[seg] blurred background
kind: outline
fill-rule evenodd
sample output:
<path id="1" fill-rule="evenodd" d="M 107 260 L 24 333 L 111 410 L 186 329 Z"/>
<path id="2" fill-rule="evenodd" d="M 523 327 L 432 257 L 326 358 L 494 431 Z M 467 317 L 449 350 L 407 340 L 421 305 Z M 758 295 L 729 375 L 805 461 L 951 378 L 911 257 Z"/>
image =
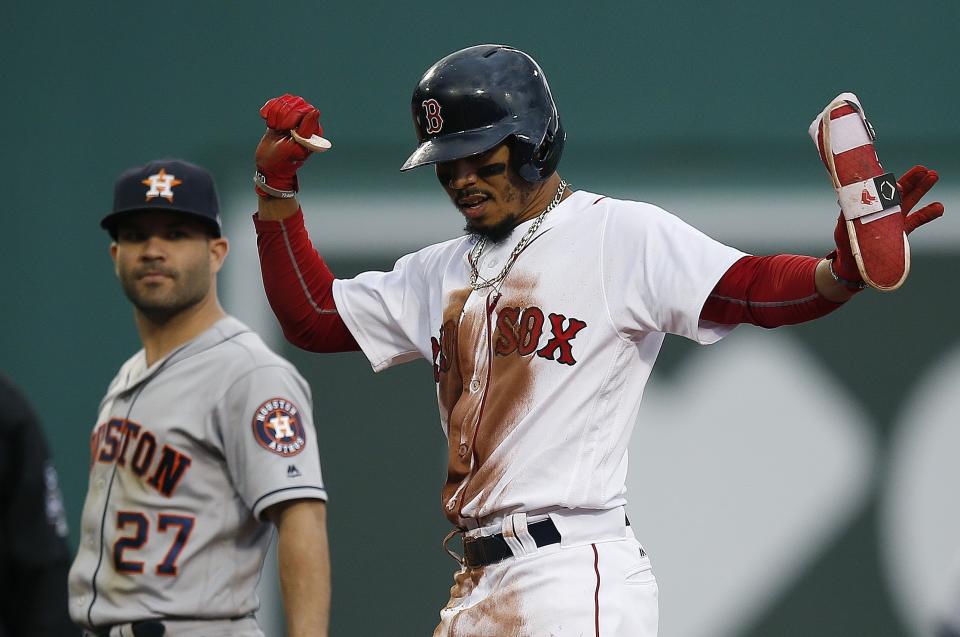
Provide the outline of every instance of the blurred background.
<path id="1" fill-rule="evenodd" d="M 333 151 L 311 159 L 301 172 L 302 198 L 312 238 L 339 277 L 387 267 L 401 254 L 460 233 L 461 222 L 428 169 L 401 175 L 397 169 L 414 146 L 409 100 L 416 81 L 437 58 L 468 45 L 500 41 L 532 53 L 548 77 L 569 137 L 560 172 L 575 188 L 656 203 L 726 243 L 754 253 L 788 252 L 821 255 L 830 251 L 837 204 L 806 128 L 829 100 L 844 90 L 858 94 L 878 134 L 878 152 L 886 168 L 900 174 L 916 162 L 937 168 L 943 178 L 930 198 L 945 202 L 947 216 L 912 235 L 913 273 L 894 295 L 867 291 L 837 313 L 813 324 L 769 332 L 746 326 L 710 349 L 669 337 L 647 393 L 632 440 L 629 515 L 661 581 L 661 637 L 934 635 L 947 615 L 960 615 L 960 461 L 960 345 L 956 275 L 960 272 L 960 86 L 957 81 L 959 2 L 590 2 L 393 3 L 204 1 L 161 4 L 11 0 L 0 7 L 0 113 L 3 123 L 0 367 L 24 389 L 42 418 L 60 474 L 75 548 L 97 403 L 118 366 L 140 347 L 130 309 L 115 280 L 99 220 L 111 204 L 113 180 L 125 167 L 175 155 L 208 167 L 218 182 L 232 252 L 220 281 L 223 304 L 299 367 L 313 387 L 329 509 L 334 575 L 332 635 L 429 636 L 456 566 L 439 546 L 448 528 L 438 506 L 445 451 L 429 364 L 419 361 L 375 376 L 360 354 L 317 356 L 286 345 L 263 297 L 253 231 L 252 153 L 263 131 L 257 108 L 283 91 L 302 94 L 318 105 Z M 261 618 L 270 635 L 283 635 L 271 564 L 266 567 Z"/>

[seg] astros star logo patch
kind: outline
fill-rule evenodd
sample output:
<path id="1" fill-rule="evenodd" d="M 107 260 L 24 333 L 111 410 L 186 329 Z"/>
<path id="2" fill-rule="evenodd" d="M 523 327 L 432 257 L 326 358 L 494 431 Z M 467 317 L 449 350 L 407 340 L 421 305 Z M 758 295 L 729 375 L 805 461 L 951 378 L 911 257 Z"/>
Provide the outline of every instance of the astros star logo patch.
<path id="1" fill-rule="evenodd" d="M 301 423 L 298 408 L 289 401 L 282 398 L 273 398 L 261 404 L 256 410 L 252 423 L 254 436 L 258 443 L 266 449 L 284 457 L 290 457 L 298 454 L 302 451 L 306 444 L 304 427 Z"/>
<path id="2" fill-rule="evenodd" d="M 159 172 L 150 176 L 146 179 L 142 180 L 143 184 L 149 187 L 146 193 L 146 202 L 158 197 L 163 197 L 172 203 L 174 196 L 173 187 L 182 184 L 182 180 L 177 179 L 174 174 L 167 174 L 162 167 Z"/>

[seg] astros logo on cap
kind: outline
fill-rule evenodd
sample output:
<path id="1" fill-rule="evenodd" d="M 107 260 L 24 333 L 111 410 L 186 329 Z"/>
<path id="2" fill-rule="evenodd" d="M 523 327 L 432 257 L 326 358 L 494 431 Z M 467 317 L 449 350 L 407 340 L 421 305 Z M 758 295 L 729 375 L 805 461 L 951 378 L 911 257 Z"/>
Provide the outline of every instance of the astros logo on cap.
<path id="1" fill-rule="evenodd" d="M 150 187 L 146 193 L 146 201 L 149 201 L 159 196 L 164 198 L 171 202 L 174 200 L 173 187 L 181 184 L 182 180 L 176 179 L 175 175 L 166 173 L 162 167 L 159 172 L 148 177 L 140 182 Z"/>
<path id="2" fill-rule="evenodd" d="M 300 421 L 298 409 L 288 400 L 281 398 L 273 398 L 263 403 L 257 408 L 252 424 L 254 436 L 259 444 L 265 448 L 279 455 L 286 457 L 297 455 L 305 446 L 305 431 Z"/>

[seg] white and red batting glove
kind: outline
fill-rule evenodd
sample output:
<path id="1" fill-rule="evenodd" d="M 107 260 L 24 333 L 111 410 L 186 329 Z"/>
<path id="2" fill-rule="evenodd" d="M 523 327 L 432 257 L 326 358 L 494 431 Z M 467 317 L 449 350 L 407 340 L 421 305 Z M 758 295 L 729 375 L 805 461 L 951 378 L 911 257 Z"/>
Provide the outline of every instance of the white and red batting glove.
<path id="1" fill-rule="evenodd" d="M 293 198 L 299 190 L 297 171 L 311 154 L 311 151 L 292 137 L 291 130 L 306 139 L 323 134 L 319 121 L 320 111 L 299 96 L 286 94 L 267 101 L 259 111 L 262 118 L 266 121 L 267 129 L 257 147 L 255 157 L 256 162 L 255 187 L 258 195 L 282 198 Z"/>
<path id="2" fill-rule="evenodd" d="M 853 93 L 841 93 L 810 124 L 809 132 L 815 143 L 837 193 L 841 211 L 834 235 L 838 250 L 827 257 L 832 259 L 831 270 L 837 280 L 852 288 L 862 288 L 866 284 L 883 291 L 891 291 L 900 287 L 909 273 L 910 254 L 907 236 L 911 231 L 943 214 L 943 204 L 931 204 L 912 214 L 911 209 L 938 180 L 937 173 L 919 165 L 912 168 L 897 182 L 891 173 L 884 173 L 874 148 L 875 132 L 867 120 L 858 98 Z"/>
<path id="3" fill-rule="evenodd" d="M 898 179 L 897 186 L 901 195 L 900 212 L 903 222 L 903 232 L 907 236 L 917 228 L 941 216 L 944 212 L 944 205 L 939 202 L 929 204 L 915 212 L 911 212 L 920 199 L 935 185 L 939 178 L 938 172 L 916 164 Z M 836 249 L 826 257 L 832 260 L 831 269 L 838 281 L 853 289 L 865 287 L 852 251 L 847 221 L 841 211 L 834 232 Z"/>

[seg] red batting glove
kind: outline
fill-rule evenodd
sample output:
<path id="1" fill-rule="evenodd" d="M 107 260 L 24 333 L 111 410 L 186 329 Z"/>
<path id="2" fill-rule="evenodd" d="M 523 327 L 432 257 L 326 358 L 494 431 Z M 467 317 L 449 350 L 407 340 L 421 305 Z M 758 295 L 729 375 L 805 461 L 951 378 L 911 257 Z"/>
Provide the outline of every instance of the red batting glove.
<path id="1" fill-rule="evenodd" d="M 911 210 L 919 201 L 937 182 L 939 178 L 938 173 L 923 166 L 917 165 L 908 170 L 898 181 L 898 186 L 901 192 L 901 211 L 905 218 L 904 227 L 908 235 L 917 228 L 943 215 L 944 207 L 942 203 L 936 202 L 928 205 L 910 214 Z"/>
<path id="2" fill-rule="evenodd" d="M 908 235 L 917 228 L 941 216 L 944 212 L 944 205 L 939 202 L 932 203 L 911 214 L 911 210 L 939 179 L 937 172 L 920 165 L 916 165 L 907 171 L 897 182 L 901 195 L 901 213 L 904 217 L 904 229 Z M 826 257 L 833 260 L 832 267 L 837 277 L 855 285 L 863 282 L 850 247 L 849 237 L 844 217 L 841 212 L 834 234 L 837 249 Z"/>
<path id="3" fill-rule="evenodd" d="M 297 175 L 297 171 L 312 152 L 298 143 L 290 136 L 289 131 L 295 129 L 300 136 L 308 138 L 315 134 L 322 135 L 322 129 L 319 123 L 319 110 L 300 97 L 287 94 L 267 101 L 259 111 L 262 118 L 266 121 L 267 129 L 258 145 L 255 155 L 257 173 L 255 177 L 257 195 L 285 198 L 293 197 L 299 189 Z"/>

